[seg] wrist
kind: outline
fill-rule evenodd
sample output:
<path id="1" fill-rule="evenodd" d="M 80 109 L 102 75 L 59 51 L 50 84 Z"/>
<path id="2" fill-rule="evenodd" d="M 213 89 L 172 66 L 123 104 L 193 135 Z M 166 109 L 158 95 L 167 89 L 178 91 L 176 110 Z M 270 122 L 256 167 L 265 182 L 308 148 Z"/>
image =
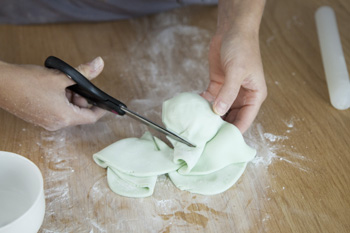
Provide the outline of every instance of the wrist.
<path id="1" fill-rule="evenodd" d="M 224 34 L 228 31 L 235 31 L 235 33 L 252 36 L 258 35 L 260 26 L 261 19 L 263 12 L 265 4 L 265 0 L 219 0 L 218 15 L 217 29 L 216 34 Z"/>

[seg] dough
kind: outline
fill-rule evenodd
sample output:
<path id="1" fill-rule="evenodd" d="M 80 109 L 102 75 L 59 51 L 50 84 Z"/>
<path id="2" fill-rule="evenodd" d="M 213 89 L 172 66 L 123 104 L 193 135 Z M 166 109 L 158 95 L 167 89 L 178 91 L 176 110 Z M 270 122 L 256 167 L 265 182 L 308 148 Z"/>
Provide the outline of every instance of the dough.
<path id="1" fill-rule="evenodd" d="M 212 195 L 221 193 L 225 191 L 233 185 L 234 185 L 244 171 L 247 163 L 238 163 L 229 165 L 222 169 L 210 174 L 204 175 L 185 176 L 178 173 L 174 172 L 169 173 L 169 176 L 174 184 L 180 189 L 189 191 L 195 193 L 206 195 Z"/>
<path id="2" fill-rule="evenodd" d="M 235 126 L 224 121 L 212 111 L 210 104 L 197 94 L 189 93 L 184 93 L 164 102 L 162 118 L 165 126 L 195 144 L 195 149 L 168 137 L 174 148 L 174 150 L 159 139 L 147 132 L 140 138 L 129 138 L 118 141 L 93 155 L 95 162 L 102 167 L 107 168 L 107 177 L 110 188 L 115 192 L 121 195 L 131 197 L 144 197 L 152 195 L 158 175 L 168 174 L 172 181 L 179 189 L 206 195 L 211 195 L 223 192 L 233 185 L 243 173 L 248 162 L 254 158 L 256 151 L 246 144 L 240 132 Z"/>
<path id="3" fill-rule="evenodd" d="M 158 175 L 165 174 L 176 170 L 184 164 L 177 164 L 173 163 L 172 158 L 173 150 L 163 142 L 157 138 L 152 136 L 148 131 L 140 138 L 128 138 L 116 142 L 97 153 L 93 155 L 95 162 L 102 167 L 107 168 L 107 178 L 109 186 L 114 192 L 120 195 L 132 197 L 146 197 L 152 195 L 157 178 Z"/>

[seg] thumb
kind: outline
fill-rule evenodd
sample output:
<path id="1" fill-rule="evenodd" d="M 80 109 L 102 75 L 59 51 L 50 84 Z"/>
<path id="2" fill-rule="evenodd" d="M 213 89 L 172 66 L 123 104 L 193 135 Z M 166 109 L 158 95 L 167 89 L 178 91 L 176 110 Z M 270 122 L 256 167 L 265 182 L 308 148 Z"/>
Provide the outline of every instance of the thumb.
<path id="1" fill-rule="evenodd" d="M 79 65 L 77 68 L 77 70 L 87 78 L 90 80 L 98 76 L 102 71 L 104 66 L 104 62 L 102 58 L 100 57 L 95 58 L 95 59 L 88 63 Z"/>
<path id="2" fill-rule="evenodd" d="M 213 109 L 215 113 L 221 116 L 225 115 L 228 111 L 232 105 L 237 96 L 241 86 L 241 81 L 238 79 L 234 77 L 237 75 L 230 73 L 232 74 L 227 74 L 227 76 L 225 80 L 225 82 L 222 86 L 216 97 L 213 105 Z"/>
<path id="3" fill-rule="evenodd" d="M 90 80 L 96 77 L 100 74 L 103 69 L 104 65 L 103 59 L 100 57 L 95 58 L 95 59 L 88 63 L 79 65 L 76 69 L 84 76 L 88 79 Z M 69 91 L 67 91 L 66 94 L 67 98 L 71 101 L 70 102 L 82 108 L 87 108 L 89 105 L 87 100 L 79 95 Z"/>

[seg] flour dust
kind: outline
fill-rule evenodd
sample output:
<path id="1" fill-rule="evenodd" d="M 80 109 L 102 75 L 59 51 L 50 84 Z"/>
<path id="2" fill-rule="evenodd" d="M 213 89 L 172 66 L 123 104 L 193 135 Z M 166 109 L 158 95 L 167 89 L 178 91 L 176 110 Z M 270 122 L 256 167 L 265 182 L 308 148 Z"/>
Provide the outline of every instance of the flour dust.
<path id="1" fill-rule="evenodd" d="M 245 135 L 245 139 L 248 144 L 249 145 L 257 150 L 257 155 L 252 162 L 255 166 L 268 168 L 269 165 L 276 160 L 286 162 L 298 169 L 306 172 L 310 169 L 304 167 L 299 163 L 308 159 L 306 157 L 296 152 L 295 152 L 293 144 L 288 146 L 284 143 L 291 139 L 290 134 L 294 127 L 295 117 L 290 118 L 292 119 L 286 120 L 282 120 L 287 127 L 283 135 L 275 135 L 271 133 L 265 132 L 265 131 L 261 123 L 253 123 L 251 127 Z"/>
<path id="2" fill-rule="evenodd" d="M 254 192 L 247 196 L 246 188 L 254 190 L 255 181 L 249 181 L 253 186 L 244 187 L 241 179 L 236 186 L 223 194 L 212 196 L 204 196 L 178 191 L 166 176 L 159 176 L 153 197 L 142 199 L 123 198 L 111 192 L 107 184 L 105 172 L 101 172 L 99 176 L 90 178 L 90 183 L 76 188 L 76 181 L 92 174 L 98 174 L 95 169 L 101 169 L 92 161 L 92 152 L 87 150 L 85 154 L 72 154 L 71 151 L 83 140 L 87 144 L 94 144 L 100 148 L 114 142 L 110 139 L 118 133 L 117 137 L 129 136 L 140 130 L 125 119 L 117 119 L 124 128 L 114 126 L 115 117 L 106 117 L 92 126 L 81 127 L 77 129 L 68 129 L 57 132 L 43 132 L 37 146 L 43 153 L 43 160 L 49 167 L 44 175 L 45 180 L 46 214 L 42 232 L 138 232 L 140 221 L 144 222 L 143 232 L 176 232 L 187 231 L 191 228 L 193 232 L 203 232 L 203 229 L 215 229 L 219 226 L 227 226 L 229 220 L 236 219 L 235 228 L 242 232 L 247 232 L 256 223 L 261 224 L 262 230 L 271 217 L 262 211 L 261 200 L 270 200 L 267 195 Z M 147 18 L 133 21 L 132 25 L 138 33 L 135 41 L 128 49 L 128 66 L 120 71 L 119 78 L 128 79 L 127 73 L 132 72 L 135 76 L 132 81 L 138 89 L 132 90 L 136 93 L 143 93 L 141 98 L 133 99 L 128 103 L 129 107 L 143 113 L 147 117 L 152 119 L 161 117 L 161 106 L 164 100 L 168 99 L 181 92 L 202 92 L 208 84 L 208 66 L 207 55 L 211 33 L 209 29 L 196 27 L 189 24 L 187 18 L 171 13 L 161 14 L 151 21 Z M 257 150 L 257 156 L 248 167 L 268 177 L 268 167 L 275 162 L 284 162 L 307 173 L 307 168 L 300 163 L 307 159 L 292 148 L 285 146 L 284 143 L 293 139 L 292 132 L 298 119 L 292 118 L 285 121 L 286 131 L 279 135 L 266 132 L 262 123 L 255 123 L 245 135 L 246 142 Z M 75 160 L 80 162 L 79 166 L 73 166 Z M 255 211 L 254 217 L 248 210 Z M 108 54 L 104 57 L 119 55 Z M 139 85 L 144 82 L 148 85 Z M 63 211 L 64 215 L 57 214 Z M 272 37 L 269 42 L 274 42 Z M 45 147 L 41 146 L 45 141 Z M 264 186 L 269 187 L 267 182 Z"/>

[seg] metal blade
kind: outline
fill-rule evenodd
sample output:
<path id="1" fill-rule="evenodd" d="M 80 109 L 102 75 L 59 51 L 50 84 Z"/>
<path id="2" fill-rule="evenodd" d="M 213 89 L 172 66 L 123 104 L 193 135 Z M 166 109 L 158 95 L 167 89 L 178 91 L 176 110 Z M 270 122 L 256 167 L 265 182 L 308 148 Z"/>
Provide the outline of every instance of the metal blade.
<path id="1" fill-rule="evenodd" d="M 129 116 L 137 120 L 166 135 L 174 139 L 191 147 L 196 147 L 195 145 L 189 142 L 175 133 L 170 131 L 155 123 L 130 110 L 126 108 L 123 106 L 121 106 L 121 109 Z"/>

